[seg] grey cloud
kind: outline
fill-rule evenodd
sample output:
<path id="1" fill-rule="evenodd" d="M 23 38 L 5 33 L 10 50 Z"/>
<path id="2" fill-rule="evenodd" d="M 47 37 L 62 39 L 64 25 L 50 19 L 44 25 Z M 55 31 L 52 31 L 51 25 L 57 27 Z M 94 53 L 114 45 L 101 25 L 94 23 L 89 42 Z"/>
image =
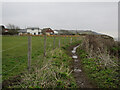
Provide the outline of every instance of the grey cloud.
<path id="1" fill-rule="evenodd" d="M 97 32 L 99 32 L 107 34 L 112 36 L 116 36 L 117 35 L 118 19 L 117 3 L 97 3 L 93 2 L 81 3 L 64 3 L 66 2 L 60 3 L 28 3 L 22 2 L 24 3 L 19 3 L 15 2 L 17 3 L 3 3 L 3 24 L 5 24 L 12 23 L 21 27 L 24 28 L 28 26 L 39 26 L 40 28 L 49 27 L 53 28 L 54 29 L 62 29 L 60 28 L 69 29 L 80 29 L 78 30 L 85 29 L 91 29 Z"/>

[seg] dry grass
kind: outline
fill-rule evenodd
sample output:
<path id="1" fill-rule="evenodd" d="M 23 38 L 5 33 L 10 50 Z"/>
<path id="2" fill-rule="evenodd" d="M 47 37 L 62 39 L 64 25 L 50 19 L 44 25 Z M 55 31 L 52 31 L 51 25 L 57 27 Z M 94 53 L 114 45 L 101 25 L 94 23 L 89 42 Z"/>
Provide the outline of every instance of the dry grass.
<path id="1" fill-rule="evenodd" d="M 13 87 L 28 88 L 52 88 L 50 87 L 54 88 L 58 87 L 63 88 L 68 88 L 72 87 L 72 88 L 76 86 L 74 82 L 74 80 L 71 75 L 72 71 L 70 71 L 70 69 L 68 65 L 69 65 L 70 60 L 73 60 L 70 57 L 66 56 L 66 55 L 63 51 L 59 49 L 54 49 L 56 50 L 51 51 L 48 53 L 47 54 L 48 56 L 47 56 L 48 58 L 44 58 L 42 67 L 41 69 L 38 65 L 37 67 L 35 66 L 33 67 L 34 69 L 30 74 L 26 73 L 20 77 L 22 78 L 21 82 L 18 82 L 18 85 L 17 85 Z M 51 57 L 50 59 L 49 57 L 49 55 Z"/>
<path id="2" fill-rule="evenodd" d="M 119 71 L 120 73 L 119 67 L 120 69 L 120 63 L 118 58 L 119 58 L 120 49 L 120 45 L 119 42 L 115 42 L 112 38 L 108 36 L 94 35 L 87 35 L 82 43 L 80 48 L 77 51 L 81 59 L 83 66 L 84 69 L 88 76 L 91 80 L 95 81 L 98 86 L 98 87 L 103 88 L 120 88 L 120 78 Z"/>
<path id="3" fill-rule="evenodd" d="M 114 41 L 112 37 L 99 35 L 87 35 L 85 38 L 84 42 L 82 43 L 82 47 L 88 54 L 89 52 L 88 58 L 92 58 L 90 57 L 100 59 L 100 63 L 106 67 L 106 66 L 108 67 L 112 65 L 113 66 L 118 66 L 117 60 L 118 62 L 118 57 L 116 57 L 118 54 L 117 50 L 116 52 L 113 52 L 117 54 L 115 56 L 112 51 L 111 52 L 111 48 L 115 46 L 117 47 L 118 43 Z M 113 57 L 116 58 L 116 61 L 112 60 Z"/>

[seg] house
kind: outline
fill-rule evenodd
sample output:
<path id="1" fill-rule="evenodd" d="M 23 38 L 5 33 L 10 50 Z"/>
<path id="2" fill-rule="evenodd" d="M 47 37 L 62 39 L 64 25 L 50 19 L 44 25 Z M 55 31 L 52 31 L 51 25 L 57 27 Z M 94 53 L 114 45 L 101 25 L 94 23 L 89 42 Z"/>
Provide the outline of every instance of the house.
<path id="1" fill-rule="evenodd" d="M 4 29 L 4 30 L 7 34 L 8 30 L 8 29 Z"/>
<path id="2" fill-rule="evenodd" d="M 37 27 L 30 27 L 25 29 L 19 30 L 19 35 L 27 34 L 34 35 L 41 35 L 42 33 L 41 34 L 41 29 L 40 29 Z"/>
<path id="3" fill-rule="evenodd" d="M 37 27 L 30 27 L 32 28 L 28 28 L 26 29 L 28 34 L 37 35 L 41 35 L 41 29 L 40 29 Z"/>
<path id="4" fill-rule="evenodd" d="M 5 28 L 5 26 L 1 25 L 0 28 L 0 33 L 2 33 L 2 35 L 7 35 L 9 30 L 10 29 Z"/>
<path id="5" fill-rule="evenodd" d="M 49 35 L 53 35 L 54 33 L 54 31 L 50 28 L 44 28 L 43 31 L 44 34 Z"/>
<path id="6" fill-rule="evenodd" d="M 23 35 L 27 34 L 27 30 L 26 29 L 22 29 L 18 31 L 19 33 L 17 34 L 22 35 Z"/>
<path id="7" fill-rule="evenodd" d="M 58 31 L 54 31 L 54 35 L 58 35 Z"/>

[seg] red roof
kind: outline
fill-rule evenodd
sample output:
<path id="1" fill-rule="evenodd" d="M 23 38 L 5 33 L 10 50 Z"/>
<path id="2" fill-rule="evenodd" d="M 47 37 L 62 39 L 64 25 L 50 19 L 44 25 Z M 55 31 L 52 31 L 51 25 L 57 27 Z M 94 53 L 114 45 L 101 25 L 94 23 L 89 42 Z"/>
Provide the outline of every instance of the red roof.
<path id="1" fill-rule="evenodd" d="M 8 29 L 3 29 L 6 31 L 8 31 Z"/>
<path id="2" fill-rule="evenodd" d="M 45 31 L 48 32 L 53 32 L 53 33 L 55 32 L 51 29 L 49 28 Z"/>

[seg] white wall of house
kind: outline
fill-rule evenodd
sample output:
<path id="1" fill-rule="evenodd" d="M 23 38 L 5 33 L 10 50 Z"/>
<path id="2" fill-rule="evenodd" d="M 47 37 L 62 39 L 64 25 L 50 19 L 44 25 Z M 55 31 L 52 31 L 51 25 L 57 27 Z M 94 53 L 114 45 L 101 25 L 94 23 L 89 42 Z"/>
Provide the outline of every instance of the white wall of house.
<path id="1" fill-rule="evenodd" d="M 41 35 L 41 30 L 40 29 L 36 29 L 35 27 L 35 29 L 29 28 L 27 29 L 27 33 L 29 33 L 33 35 Z"/>

